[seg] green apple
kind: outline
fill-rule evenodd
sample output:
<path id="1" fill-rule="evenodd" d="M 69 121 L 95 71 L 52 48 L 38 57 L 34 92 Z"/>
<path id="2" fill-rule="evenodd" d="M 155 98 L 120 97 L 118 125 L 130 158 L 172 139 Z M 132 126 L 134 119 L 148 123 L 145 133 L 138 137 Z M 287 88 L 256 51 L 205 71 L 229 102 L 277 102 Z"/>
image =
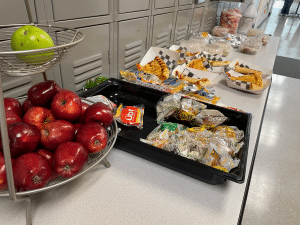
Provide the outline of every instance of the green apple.
<path id="1" fill-rule="evenodd" d="M 54 43 L 51 37 L 42 29 L 38 27 L 30 25 L 25 25 L 14 32 L 11 38 L 11 49 L 14 51 L 19 51 L 39 49 L 53 47 Z M 50 52 L 35 53 L 25 54 L 17 54 L 17 56 L 20 60 L 25 62 L 29 64 L 36 64 L 38 65 L 46 62 L 52 59 L 54 52 L 52 51 Z"/>

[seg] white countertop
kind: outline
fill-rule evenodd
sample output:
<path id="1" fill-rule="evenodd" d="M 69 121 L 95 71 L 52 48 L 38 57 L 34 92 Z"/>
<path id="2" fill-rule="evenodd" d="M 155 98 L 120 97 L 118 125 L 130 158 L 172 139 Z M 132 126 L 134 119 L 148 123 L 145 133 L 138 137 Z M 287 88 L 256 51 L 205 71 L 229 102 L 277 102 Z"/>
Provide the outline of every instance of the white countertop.
<path id="1" fill-rule="evenodd" d="M 131 224 L 205 224 L 224 225 L 237 223 L 245 190 L 247 179 L 262 116 L 267 97 L 268 89 L 264 91 L 262 95 L 255 95 L 232 89 L 227 86 L 222 76 L 215 87 L 221 103 L 252 113 L 253 117 L 251 127 L 246 174 L 246 179 L 243 184 L 227 181 L 221 185 L 211 185 L 174 171 L 123 151 L 113 148 L 107 157 L 112 167 L 106 169 L 102 164 L 98 166 L 74 181 L 55 189 L 37 194 L 31 195 L 33 224 L 51 224 L 60 225 L 70 224 L 75 225 L 90 224 Z M 255 56 L 246 55 L 234 51 L 229 55 L 230 59 L 240 58 L 266 68 L 272 69 L 275 60 L 279 39 L 272 37 L 270 43 L 266 46 Z M 14 203 L 8 198 L 2 198 L 0 204 L 0 213 L 1 217 L 0 224 L 25 224 L 25 203 Z"/>

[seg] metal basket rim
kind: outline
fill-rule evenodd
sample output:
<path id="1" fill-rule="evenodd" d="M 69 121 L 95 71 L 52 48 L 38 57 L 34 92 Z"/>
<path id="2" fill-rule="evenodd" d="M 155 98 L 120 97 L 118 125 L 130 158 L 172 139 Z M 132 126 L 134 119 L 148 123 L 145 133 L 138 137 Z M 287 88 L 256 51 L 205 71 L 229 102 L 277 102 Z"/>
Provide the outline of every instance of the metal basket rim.
<path id="1" fill-rule="evenodd" d="M 82 36 L 79 40 L 75 41 L 62 45 L 55 46 L 53 47 L 38 49 L 31 50 L 17 51 L 0 52 L 0 56 L 5 55 L 10 55 L 21 54 L 19 55 L 26 54 L 35 53 L 40 52 L 51 51 L 68 47 L 75 45 L 79 43 L 84 39 L 85 35 L 80 31 L 78 29 L 55 26 L 43 24 L 13 24 L 9 25 L 0 25 L 0 29 L 19 26 L 23 26 L 28 25 L 45 27 L 52 28 L 62 29 L 66 31 L 66 30 L 70 30 L 75 31 L 75 33 L 74 37 L 79 34 Z"/>

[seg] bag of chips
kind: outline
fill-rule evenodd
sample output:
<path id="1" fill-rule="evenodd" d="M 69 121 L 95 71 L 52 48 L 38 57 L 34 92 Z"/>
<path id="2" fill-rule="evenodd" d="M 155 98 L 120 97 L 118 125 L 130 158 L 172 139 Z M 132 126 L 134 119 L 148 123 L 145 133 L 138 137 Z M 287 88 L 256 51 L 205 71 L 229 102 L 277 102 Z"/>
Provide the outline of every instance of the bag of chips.
<path id="1" fill-rule="evenodd" d="M 120 104 L 116 111 L 114 116 L 117 121 L 122 124 L 126 126 L 135 126 L 142 130 L 143 127 L 143 123 L 144 107 L 143 105 L 135 106 L 123 106 L 123 104 Z"/>

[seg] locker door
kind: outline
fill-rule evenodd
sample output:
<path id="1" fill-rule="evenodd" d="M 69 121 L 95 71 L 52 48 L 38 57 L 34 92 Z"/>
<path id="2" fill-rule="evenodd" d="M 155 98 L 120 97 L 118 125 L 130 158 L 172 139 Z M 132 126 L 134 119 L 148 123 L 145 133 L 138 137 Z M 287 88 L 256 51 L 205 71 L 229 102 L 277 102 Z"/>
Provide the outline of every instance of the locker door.
<path id="1" fill-rule="evenodd" d="M 133 12 L 137 11 L 141 11 L 150 9 L 150 0 L 119 0 L 119 7 L 118 12 L 121 13 Z"/>
<path id="2" fill-rule="evenodd" d="M 99 76 L 109 76 L 110 67 L 108 58 L 109 52 L 109 25 L 107 24 L 83 28 L 78 29 L 83 32 L 85 36 L 84 40 L 79 44 L 76 47 L 72 53 L 60 64 L 63 88 L 68 89 L 74 91 L 78 94 L 80 94 L 84 85 L 88 79 L 93 79 Z"/>
<path id="3" fill-rule="evenodd" d="M 196 32 L 196 33 L 200 31 L 201 24 L 203 12 L 204 7 L 200 7 L 198 8 L 194 8 L 193 14 L 191 27 L 191 31 L 192 33 Z"/>
<path id="4" fill-rule="evenodd" d="M 175 5 L 175 0 L 155 0 L 155 4 L 154 8 L 157 9 L 163 8 L 174 7 Z"/>
<path id="5" fill-rule="evenodd" d="M 164 48 L 166 48 L 170 47 L 171 35 L 172 27 L 173 13 L 167 13 L 169 14 L 165 14 L 153 16 L 153 22 L 152 41 L 152 46 L 156 46 Z"/>
<path id="6" fill-rule="evenodd" d="M 187 38 L 189 25 L 189 17 L 191 10 L 184 10 L 182 11 L 178 11 L 177 16 L 173 41 L 176 45 L 180 44 L 181 41 Z"/>
<path id="7" fill-rule="evenodd" d="M 208 7 L 206 23 L 205 29 L 207 29 L 204 31 L 211 32 L 214 27 L 216 26 L 217 18 L 217 12 L 218 4 L 216 3 L 217 4 L 213 4 Z"/>
<path id="8" fill-rule="evenodd" d="M 149 17 L 143 17 L 145 18 L 134 19 L 132 20 L 122 21 L 118 23 L 118 54 L 119 52 L 118 61 L 118 67 L 117 71 L 131 69 L 136 68 L 136 63 L 139 63 L 142 59 L 146 52 L 147 39 L 147 35 L 148 23 Z"/>
<path id="9" fill-rule="evenodd" d="M 0 6 L 0 25 L 17 24 L 25 24 L 29 23 L 29 21 L 26 9 L 24 0 L 12 0 L 6 1 L 8 0 L 2 0 Z M 37 22 L 36 18 L 35 5 L 33 1 L 34 0 L 29 0 L 29 4 L 30 6 L 31 12 L 34 22 Z"/>
<path id="10" fill-rule="evenodd" d="M 14 98 L 27 95 L 27 92 L 30 87 L 35 84 L 40 82 L 44 81 L 42 76 L 40 75 L 35 75 L 31 76 L 15 77 L 5 76 L 1 76 L 1 79 L 4 97 L 10 97 Z M 49 79 L 52 77 L 48 77 Z"/>
<path id="11" fill-rule="evenodd" d="M 193 4 L 193 0 L 179 0 L 179 6 L 186 5 Z"/>
<path id="12" fill-rule="evenodd" d="M 59 21 L 71 19 L 75 19 L 91 17 L 98 16 L 108 15 L 109 13 L 109 0 L 83 0 L 85 1 L 79 0 L 52 0 L 51 3 L 52 4 L 54 21 Z"/>

